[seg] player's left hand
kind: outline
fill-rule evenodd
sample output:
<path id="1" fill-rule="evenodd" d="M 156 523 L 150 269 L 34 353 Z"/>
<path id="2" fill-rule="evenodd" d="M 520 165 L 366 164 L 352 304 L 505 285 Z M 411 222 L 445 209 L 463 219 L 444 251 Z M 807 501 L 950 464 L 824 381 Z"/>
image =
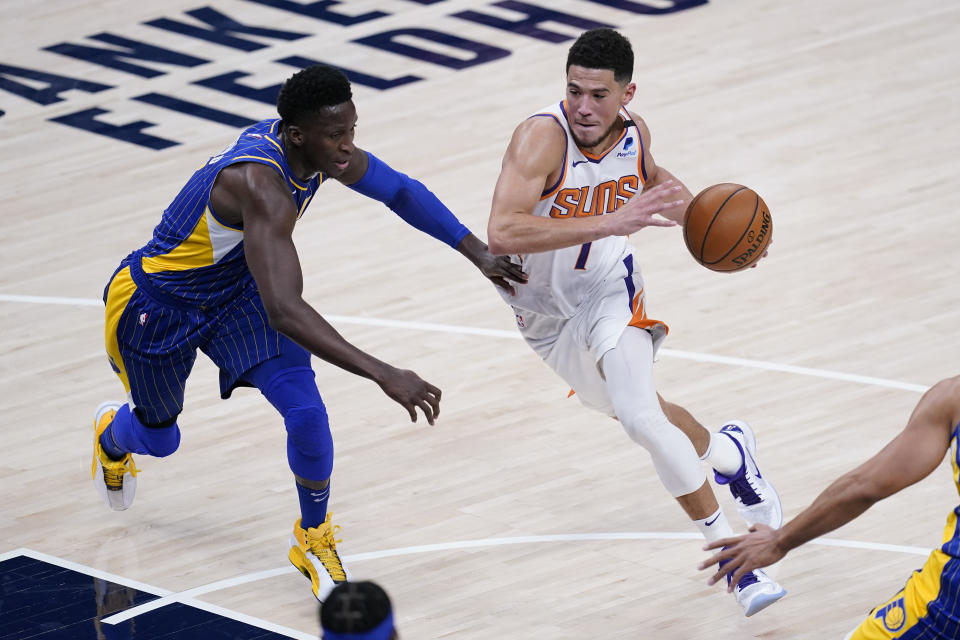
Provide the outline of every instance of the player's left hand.
<path id="1" fill-rule="evenodd" d="M 527 283 L 528 276 L 519 265 L 512 263 L 507 256 L 495 256 L 485 250 L 479 257 L 476 264 L 479 270 L 498 287 L 507 291 L 513 296 L 516 292 L 512 283 Z"/>
<path id="2" fill-rule="evenodd" d="M 700 571 L 716 566 L 720 562 L 729 560 L 710 577 L 707 584 L 712 585 L 723 579 L 727 574 L 731 574 L 728 590 L 732 592 L 741 577 L 749 571 L 771 565 L 783 558 L 786 552 L 781 550 L 778 544 L 777 530 L 762 524 L 755 524 L 749 528 L 750 534 L 717 540 L 705 546 L 703 550 L 722 549 L 697 566 Z"/>

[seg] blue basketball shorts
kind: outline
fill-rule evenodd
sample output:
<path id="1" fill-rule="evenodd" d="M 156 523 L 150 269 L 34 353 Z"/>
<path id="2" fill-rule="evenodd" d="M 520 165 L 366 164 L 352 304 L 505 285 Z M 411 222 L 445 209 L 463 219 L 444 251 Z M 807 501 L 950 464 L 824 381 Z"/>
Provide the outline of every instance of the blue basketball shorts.
<path id="1" fill-rule="evenodd" d="M 121 380 L 128 395 L 128 400 L 146 424 L 157 424 L 176 417 L 183 409 L 185 382 L 195 362 L 198 350 L 202 351 L 219 367 L 221 396 L 227 399 L 236 386 L 251 386 L 241 376 L 255 365 L 285 353 L 304 352 L 303 348 L 270 327 L 261 299 L 253 281 L 238 295 L 223 305 L 205 308 L 187 305 L 152 287 L 141 273 L 132 272 L 129 263 L 116 272 L 105 290 L 104 300 L 106 305 L 105 342 L 110 365 Z"/>

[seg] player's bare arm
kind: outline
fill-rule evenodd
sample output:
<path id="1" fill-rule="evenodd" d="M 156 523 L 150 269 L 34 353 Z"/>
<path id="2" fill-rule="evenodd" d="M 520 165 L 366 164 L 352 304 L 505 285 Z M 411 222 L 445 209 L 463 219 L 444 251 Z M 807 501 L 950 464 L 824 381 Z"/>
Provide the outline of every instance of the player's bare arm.
<path id="1" fill-rule="evenodd" d="M 752 527 L 748 535 L 719 540 L 708 545 L 706 549 L 727 548 L 700 564 L 700 569 L 706 569 L 723 560 L 731 560 L 708 580 L 711 585 L 732 571 L 732 585 L 747 571 L 777 562 L 791 550 L 815 538 L 834 530 L 858 517 L 875 503 L 925 478 L 940 464 L 949 446 L 952 430 L 960 420 L 960 377 L 942 381 L 929 390 L 917 405 L 904 430 L 871 459 L 835 481 L 817 497 L 811 505 L 778 531 L 762 525 Z"/>
<path id="2" fill-rule="evenodd" d="M 431 425 L 439 412 L 440 390 L 421 379 L 413 371 L 401 370 L 379 360 L 350 344 L 318 313 L 302 298 L 303 282 L 302 271 L 292 235 L 298 212 L 281 175 L 262 164 L 245 163 L 230 166 L 221 172 L 211 193 L 211 202 L 215 210 L 229 222 L 242 224 L 244 231 L 244 250 L 247 263 L 256 282 L 272 327 L 292 339 L 315 355 L 345 370 L 377 382 L 386 394 L 407 409 L 413 422 L 417 418 L 415 407 L 420 407 Z"/>
<path id="3" fill-rule="evenodd" d="M 443 239 L 443 223 L 459 223 L 440 201 L 421 184 L 395 172 L 379 160 L 375 160 L 378 172 L 388 174 L 377 178 L 375 184 L 363 186 L 357 190 L 365 195 L 380 200 L 411 225 L 439 239 Z M 518 265 L 513 265 L 508 258 L 492 255 L 485 243 L 471 233 L 467 233 L 456 245 L 456 250 L 465 257 L 486 277 L 497 286 L 514 293 L 512 282 L 525 283 L 528 277 Z M 366 176 L 371 164 L 370 156 L 362 149 L 355 147 L 348 167 L 337 179 L 353 189 Z M 389 186 L 389 182 L 396 182 L 395 186 Z M 406 185 L 411 185 L 413 189 L 408 189 Z"/>
<path id="4" fill-rule="evenodd" d="M 651 152 L 651 133 L 645 121 L 638 115 L 631 112 L 630 114 L 640 133 L 643 145 L 644 155 L 644 164 L 647 174 L 647 179 L 644 186 L 644 192 L 662 184 L 670 182 L 681 187 L 677 198 L 670 194 L 670 200 L 680 200 L 680 204 L 660 212 L 661 216 L 682 225 L 687 206 L 693 197 L 689 189 L 670 172 L 658 165 L 655 161 Z"/>
<path id="5" fill-rule="evenodd" d="M 488 236 L 491 252 L 498 255 L 545 252 L 594 241 L 611 235 L 627 235 L 647 226 L 673 226 L 674 222 L 657 217 L 658 213 L 681 204 L 680 200 L 664 200 L 676 197 L 682 189 L 671 183 L 665 183 L 633 198 L 613 214 L 560 220 L 531 215 L 551 177 L 555 180 L 563 169 L 565 134 L 551 119 L 534 117 L 522 122 L 515 131 L 504 157 L 501 172 L 495 189 L 488 226 Z"/>

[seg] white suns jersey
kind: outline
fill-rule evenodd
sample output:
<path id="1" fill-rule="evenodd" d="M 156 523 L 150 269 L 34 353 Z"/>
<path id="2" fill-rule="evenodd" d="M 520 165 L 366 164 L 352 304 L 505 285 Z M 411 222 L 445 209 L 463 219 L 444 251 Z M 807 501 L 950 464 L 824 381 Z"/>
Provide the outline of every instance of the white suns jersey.
<path id="1" fill-rule="evenodd" d="M 641 191 L 646 180 L 642 140 L 627 111 L 621 107 L 620 116 L 627 124 L 619 138 L 609 149 L 597 156 L 583 152 L 574 141 L 567 121 L 565 101 L 530 116 L 553 118 L 567 135 L 561 176 L 555 184 L 547 186 L 532 213 L 538 216 L 550 217 L 560 220 L 611 213 Z M 623 261 L 631 248 L 624 236 L 611 236 L 593 242 L 552 251 L 518 256 L 529 277 L 527 284 L 516 286 L 516 295 L 501 291 L 505 301 L 517 308 L 559 318 L 570 318 L 618 265 L 623 271 Z"/>

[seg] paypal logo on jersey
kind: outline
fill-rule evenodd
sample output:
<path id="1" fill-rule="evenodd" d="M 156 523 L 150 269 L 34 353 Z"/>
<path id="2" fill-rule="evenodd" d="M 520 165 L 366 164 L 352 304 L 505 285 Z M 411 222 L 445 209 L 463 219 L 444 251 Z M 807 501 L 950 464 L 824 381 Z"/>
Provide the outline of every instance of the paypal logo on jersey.
<path id="1" fill-rule="evenodd" d="M 631 136 L 626 138 L 624 142 L 623 151 L 618 152 L 617 155 L 618 158 L 632 157 L 637 157 L 637 150 L 634 146 L 634 138 Z"/>

